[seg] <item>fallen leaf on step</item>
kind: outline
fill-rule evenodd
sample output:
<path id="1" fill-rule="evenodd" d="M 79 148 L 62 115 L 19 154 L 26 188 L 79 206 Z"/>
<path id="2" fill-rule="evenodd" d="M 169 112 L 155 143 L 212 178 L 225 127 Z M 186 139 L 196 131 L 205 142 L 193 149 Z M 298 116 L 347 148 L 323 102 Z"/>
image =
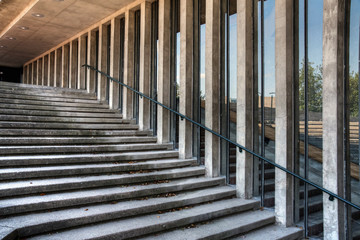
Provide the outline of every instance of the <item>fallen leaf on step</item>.
<path id="1" fill-rule="evenodd" d="M 160 216 L 157 216 L 157 218 L 160 218 Z"/>
<path id="2" fill-rule="evenodd" d="M 43 193 L 40 193 L 40 196 L 45 196 L 47 194 Z"/>
<path id="3" fill-rule="evenodd" d="M 88 209 L 83 210 L 86 211 L 88 211 Z"/>

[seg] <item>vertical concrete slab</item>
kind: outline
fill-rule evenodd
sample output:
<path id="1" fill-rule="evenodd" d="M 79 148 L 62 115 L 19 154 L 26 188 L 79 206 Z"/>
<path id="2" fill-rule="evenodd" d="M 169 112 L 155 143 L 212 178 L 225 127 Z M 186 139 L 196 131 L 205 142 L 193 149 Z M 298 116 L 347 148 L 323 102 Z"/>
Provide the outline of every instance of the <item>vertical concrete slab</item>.
<path id="1" fill-rule="evenodd" d="M 44 86 L 48 86 L 49 82 L 48 80 L 49 78 L 49 55 L 45 55 L 43 58 L 43 80 L 44 80 L 43 84 Z"/>
<path id="2" fill-rule="evenodd" d="M 108 52 L 107 45 L 107 37 L 108 35 L 107 24 L 101 24 L 99 28 L 99 55 L 98 62 L 99 70 L 105 73 L 107 73 L 107 56 Z M 106 99 L 106 89 L 108 78 L 102 74 L 98 73 L 98 96 L 97 96 L 100 101 L 105 101 Z"/>
<path id="3" fill-rule="evenodd" d="M 37 60 L 36 59 L 37 71 L 37 76 L 36 85 L 42 85 L 42 60 L 41 58 Z"/>
<path id="4" fill-rule="evenodd" d="M 120 20 L 119 18 L 115 18 L 111 20 L 111 33 L 110 46 L 111 50 L 110 55 L 110 76 L 111 76 L 116 79 L 119 80 L 118 75 L 119 77 L 120 59 Z M 110 81 L 109 86 L 109 105 L 110 109 L 118 109 L 119 107 L 119 84 L 116 82 Z"/>
<path id="5" fill-rule="evenodd" d="M 78 74 L 77 75 L 78 67 L 77 65 L 78 61 L 78 55 L 77 57 L 78 51 L 78 39 L 74 40 L 70 43 L 69 53 L 70 57 L 69 68 L 70 72 L 69 77 L 69 88 L 76 89 L 77 78 Z"/>
<path id="6" fill-rule="evenodd" d="M 40 60 L 41 67 L 40 71 L 41 69 L 41 76 L 39 80 L 39 82 L 40 80 L 39 85 L 43 86 L 44 84 L 44 63 L 45 65 L 44 61 L 44 57 L 43 56 Z"/>
<path id="7" fill-rule="evenodd" d="M 275 159 L 276 163 L 294 172 L 294 161 L 293 157 L 295 142 L 293 138 L 294 129 L 293 128 L 293 123 L 295 120 L 293 116 L 294 97 L 293 99 L 294 80 L 294 1 L 282 0 L 275 1 L 275 52 L 276 106 L 276 126 Z M 287 226 L 293 225 L 294 197 L 294 186 L 293 177 L 278 169 L 275 169 L 275 212 L 277 220 Z"/>
<path id="8" fill-rule="evenodd" d="M 253 0 L 238 0 L 237 5 L 237 87 L 237 142 L 249 149 L 253 149 L 254 135 L 253 135 L 257 122 L 254 122 L 254 84 L 254 46 L 253 37 L 254 19 L 253 14 L 254 10 L 253 4 L 254 6 Z M 245 152 L 241 153 L 237 150 L 236 161 L 236 184 L 237 196 L 243 198 L 252 198 L 253 194 L 253 173 L 254 167 L 253 158 L 251 154 Z"/>
<path id="9" fill-rule="evenodd" d="M 49 78 L 49 86 L 54 86 L 55 84 L 55 56 L 55 52 L 51 52 L 49 55 L 49 76 L 48 74 Z"/>
<path id="10" fill-rule="evenodd" d="M 158 32 L 159 36 L 158 49 L 158 101 L 162 103 L 167 106 L 170 106 L 170 75 L 171 35 L 171 0 L 159 0 L 159 19 Z M 170 140 L 170 115 L 169 111 L 162 108 L 163 107 L 158 107 L 157 122 L 158 127 L 157 129 L 158 143 L 168 143 Z"/>
<path id="11" fill-rule="evenodd" d="M 62 48 L 57 48 L 59 49 L 55 50 L 55 83 L 55 87 L 62 87 L 62 53 Z"/>
<path id="12" fill-rule="evenodd" d="M 61 76 L 62 82 L 61 87 L 64 88 L 68 88 L 69 86 L 69 44 L 64 44 L 66 45 L 62 46 L 62 78 Z"/>
<path id="13" fill-rule="evenodd" d="M 324 0 L 323 25 L 323 187 L 343 197 L 345 196 L 344 159 L 344 114 L 343 110 L 344 102 L 343 89 L 344 91 L 344 55 L 345 51 L 344 46 L 344 27 L 345 1 L 341 0 Z M 345 212 L 344 205 L 337 200 L 331 201 L 328 200 L 329 196 L 324 193 L 323 201 L 324 239 L 345 239 Z"/>
<path id="14" fill-rule="evenodd" d="M 179 107 L 180 113 L 192 118 L 193 112 L 193 48 L 194 43 L 193 4 L 193 0 L 181 0 L 180 3 L 180 98 Z M 179 122 L 179 150 L 180 158 L 191 158 L 193 154 L 193 136 L 192 124 L 185 120 Z"/>
<path id="15" fill-rule="evenodd" d="M 134 83 L 134 36 L 135 18 L 134 11 L 129 10 L 125 12 L 125 32 L 124 55 L 124 83 L 132 87 Z M 131 91 L 124 87 L 123 90 L 123 117 L 126 119 L 133 119 L 133 96 Z"/>
<path id="16" fill-rule="evenodd" d="M 139 87 L 139 91 L 144 93 L 145 95 L 150 96 L 151 59 L 151 3 L 146 1 L 141 3 L 140 18 L 140 52 Z M 141 130 L 146 130 L 150 129 L 150 101 L 144 98 L 139 98 L 139 126 Z"/>
<path id="17" fill-rule="evenodd" d="M 85 67 L 81 67 L 86 63 L 86 39 L 85 35 L 78 37 L 78 76 L 77 81 L 78 79 L 77 88 L 80 89 L 85 89 L 85 77 L 86 71 L 87 71 Z"/>
<path id="18" fill-rule="evenodd" d="M 87 64 L 91 66 L 96 67 L 96 32 L 94 31 L 89 31 L 88 34 L 88 43 L 87 60 Z M 94 93 L 96 88 L 95 86 L 96 82 L 95 78 L 96 76 L 96 72 L 93 70 L 89 69 L 88 68 L 86 73 L 87 75 L 87 82 L 88 80 L 87 87 L 87 91 L 90 93 Z"/>
<path id="19" fill-rule="evenodd" d="M 27 77 L 28 66 L 26 65 L 25 65 L 23 67 L 23 79 L 22 83 L 27 84 L 28 75 Z"/>
<path id="20" fill-rule="evenodd" d="M 221 73 L 220 64 L 220 18 L 221 0 L 206 1 L 206 10 L 205 57 L 205 74 L 206 78 L 205 81 L 206 103 L 205 114 L 205 125 L 216 132 L 220 132 L 220 71 Z M 205 133 L 205 162 L 206 176 L 211 177 L 216 177 L 220 175 L 220 139 L 207 131 Z"/>
<path id="21" fill-rule="evenodd" d="M 32 65 L 33 65 L 33 78 L 32 82 L 33 80 L 32 84 L 34 85 L 37 85 L 38 67 L 37 69 L 37 60 L 35 60 Z"/>

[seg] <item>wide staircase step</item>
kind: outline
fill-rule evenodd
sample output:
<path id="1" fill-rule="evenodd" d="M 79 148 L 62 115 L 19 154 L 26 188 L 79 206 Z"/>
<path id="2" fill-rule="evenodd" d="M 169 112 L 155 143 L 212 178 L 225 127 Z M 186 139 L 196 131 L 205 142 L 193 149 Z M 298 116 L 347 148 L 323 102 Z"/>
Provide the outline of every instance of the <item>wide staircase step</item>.
<path id="1" fill-rule="evenodd" d="M 151 131 L 139 129 L 134 120 L 123 119 L 119 110 L 110 110 L 107 104 L 97 100 L 95 95 L 82 90 L 71 90 L 0 82 L 0 239 L 6 240 L 25 239 L 123 239 L 131 238 L 160 239 L 197 239 L 201 238 L 216 239 L 236 237 L 242 234 L 259 234 L 268 228 L 287 239 L 298 239 L 303 231 L 297 228 L 286 228 L 275 224 L 275 217 L 273 212 L 261 209 L 258 200 L 237 199 L 235 187 L 227 186 L 223 177 L 212 178 L 206 177 L 204 166 L 199 166 L 196 159 L 179 159 L 179 152 L 173 149 L 173 144 L 167 143 L 159 144 Z"/>

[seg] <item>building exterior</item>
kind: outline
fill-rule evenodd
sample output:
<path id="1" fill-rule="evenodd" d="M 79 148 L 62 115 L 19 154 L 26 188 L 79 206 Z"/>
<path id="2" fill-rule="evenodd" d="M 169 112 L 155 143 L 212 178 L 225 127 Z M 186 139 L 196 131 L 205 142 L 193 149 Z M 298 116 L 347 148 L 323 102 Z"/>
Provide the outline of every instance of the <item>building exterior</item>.
<path id="1" fill-rule="evenodd" d="M 0 37 L 0 65 L 23 66 L 22 82 L 27 84 L 80 89 L 96 94 L 98 99 L 108 103 L 111 109 L 119 109 L 125 119 L 135 119 L 141 129 L 152 130 L 159 143 L 171 143 L 179 150 L 181 158 L 197 158 L 200 164 L 205 164 L 207 177 L 226 176 L 228 183 L 236 186 L 238 198 L 260 198 L 263 206 L 274 209 L 278 222 L 286 226 L 304 226 L 307 236 L 319 236 L 325 239 L 358 239 L 360 230 L 359 210 L 337 199 L 329 200 L 329 195 L 309 185 L 245 151 L 241 152 L 233 145 L 154 104 L 90 68 L 83 66 L 86 64 L 139 91 L 248 149 L 359 206 L 360 202 L 359 165 L 359 121 L 360 2 L 355 0 L 169 0 L 104 1 L 101 5 L 95 1 L 69 0 L 33 0 L 24 5 L 19 15 L 14 16 L 2 30 Z"/>

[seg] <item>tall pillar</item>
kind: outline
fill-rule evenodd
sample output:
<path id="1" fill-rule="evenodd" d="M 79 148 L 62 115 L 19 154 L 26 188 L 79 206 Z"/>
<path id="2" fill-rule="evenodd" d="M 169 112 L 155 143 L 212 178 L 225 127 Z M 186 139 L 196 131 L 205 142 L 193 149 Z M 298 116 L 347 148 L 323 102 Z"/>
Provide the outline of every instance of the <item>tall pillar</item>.
<path id="1" fill-rule="evenodd" d="M 275 1 L 275 12 L 276 16 L 275 27 L 275 61 L 276 67 L 275 71 L 276 87 L 276 125 L 280 127 L 276 127 L 275 159 L 276 163 L 294 172 L 294 152 L 295 140 L 293 136 L 294 131 L 293 126 L 294 119 L 293 112 L 294 99 L 293 95 L 294 83 L 294 26 L 294 1 L 282 0 Z M 293 177 L 278 169 L 275 169 L 275 213 L 278 221 L 287 226 L 293 225 L 293 212 L 294 206 L 293 202 L 294 198 L 294 186 Z"/>
<path id="2" fill-rule="evenodd" d="M 41 70 L 42 64 L 41 59 L 37 59 L 39 60 L 36 60 L 36 67 L 37 71 L 36 76 L 36 85 L 41 85 L 41 81 L 42 75 L 41 76 L 42 72 L 42 68 Z"/>
<path id="3" fill-rule="evenodd" d="M 120 20 L 119 18 L 115 18 L 111 20 L 111 21 L 110 46 L 111 51 L 110 54 L 110 76 L 111 76 L 116 79 L 119 80 L 120 47 Z M 109 107 L 112 109 L 118 109 L 119 107 L 119 84 L 116 82 L 110 81 L 109 86 Z"/>
<path id="4" fill-rule="evenodd" d="M 88 43 L 87 60 L 87 64 L 91 66 L 96 67 L 96 32 L 94 31 L 89 31 L 88 34 Z M 96 72 L 93 70 L 89 69 L 88 68 L 86 73 L 87 75 L 87 82 L 88 80 L 87 87 L 87 91 L 90 93 L 94 93 L 95 91 L 95 86 L 96 82 L 95 78 L 96 76 Z"/>
<path id="5" fill-rule="evenodd" d="M 72 40 L 74 41 L 70 42 L 69 51 L 70 58 L 69 65 L 69 72 L 70 70 L 69 79 L 69 88 L 76 89 L 77 77 L 78 65 L 77 67 L 78 59 L 78 55 L 77 57 L 78 51 L 78 41 L 76 40 Z"/>
<path id="6" fill-rule="evenodd" d="M 344 99 L 343 93 L 344 87 L 344 77 L 346 73 L 344 71 L 344 56 L 345 52 L 344 45 L 344 33 L 345 25 L 344 21 L 345 9 L 345 1 L 341 0 L 324 0 L 323 25 L 323 166 L 323 187 L 343 197 L 345 196 L 344 160 L 344 111 L 343 113 Z M 324 239 L 345 239 L 345 211 L 344 204 L 335 199 L 334 201 L 329 201 L 329 196 L 324 193 L 323 201 Z"/>
<path id="7" fill-rule="evenodd" d="M 37 65 L 37 61 L 36 59 L 33 63 L 33 80 L 32 84 L 35 85 L 37 85 L 38 79 L 37 81 L 38 71 Z"/>
<path id="8" fill-rule="evenodd" d="M 48 86 L 48 69 L 49 71 L 48 66 L 48 55 L 44 55 L 46 56 L 43 56 L 43 86 Z"/>
<path id="9" fill-rule="evenodd" d="M 134 83 L 134 43 L 135 39 L 134 38 L 135 16 L 134 11 L 130 10 L 125 12 L 125 32 L 124 55 L 124 83 L 132 87 L 133 87 Z M 133 119 L 133 92 L 124 87 L 123 90 L 123 117 L 126 119 Z"/>
<path id="10" fill-rule="evenodd" d="M 62 87 L 62 70 L 63 72 L 62 65 L 62 48 L 57 48 L 59 49 L 55 50 L 55 69 L 56 67 L 55 74 L 55 87 Z"/>
<path id="11" fill-rule="evenodd" d="M 23 78 L 22 83 L 25 84 L 27 83 L 27 70 L 28 68 L 25 64 L 23 67 Z"/>
<path id="12" fill-rule="evenodd" d="M 101 72 L 107 73 L 107 59 L 108 49 L 107 42 L 108 30 L 107 25 L 103 24 L 99 26 L 99 52 L 98 65 Z M 98 73 L 98 98 L 101 102 L 106 100 L 106 89 L 108 78 L 102 74 Z"/>
<path id="13" fill-rule="evenodd" d="M 181 0 L 180 3 L 180 100 L 179 109 L 181 113 L 188 117 L 192 118 L 193 112 L 193 43 L 194 39 L 193 24 L 193 0 Z M 180 158 L 191 158 L 193 155 L 193 143 L 192 124 L 188 121 L 184 120 L 179 122 L 179 148 Z"/>
<path id="14" fill-rule="evenodd" d="M 151 66 L 151 3 L 146 1 L 141 3 L 140 30 L 140 65 L 139 90 L 145 94 L 145 95 L 150 96 L 150 88 Z M 141 130 L 146 130 L 150 129 L 150 101 L 144 98 L 139 98 L 139 126 Z"/>
<path id="15" fill-rule="evenodd" d="M 53 86 L 55 85 L 54 80 L 55 82 L 55 52 L 51 52 L 49 55 L 49 69 L 48 76 L 49 82 L 49 86 Z"/>
<path id="16" fill-rule="evenodd" d="M 237 133 L 237 142 L 248 149 L 253 149 L 254 135 L 253 133 L 257 123 L 254 120 L 254 75 L 254 48 L 253 35 L 254 21 L 253 12 L 254 14 L 253 0 L 238 0 L 237 3 L 237 71 Z M 246 152 L 241 153 L 237 150 L 236 161 L 236 184 L 237 196 L 243 198 L 252 198 L 253 194 L 253 177 L 254 179 L 253 168 L 254 164 L 252 155 Z"/>
<path id="17" fill-rule="evenodd" d="M 205 74 L 206 78 L 205 83 L 206 100 L 205 117 L 205 125 L 216 132 L 220 132 L 220 71 L 221 73 L 220 64 L 220 24 L 221 20 L 220 18 L 221 0 L 215 0 L 206 2 L 206 27 L 205 40 L 206 38 L 205 47 Z M 211 177 L 216 177 L 220 175 L 220 139 L 211 133 L 206 131 L 205 134 L 205 162 L 206 176 Z"/>
<path id="18" fill-rule="evenodd" d="M 159 37 L 158 48 L 159 46 L 158 53 L 158 101 L 162 103 L 167 106 L 170 106 L 170 79 L 171 39 L 171 0 L 159 0 L 159 16 L 158 31 Z M 158 107 L 157 122 L 158 127 L 157 129 L 158 143 L 168 143 L 170 140 L 170 112 L 162 107 Z"/>
<path id="19" fill-rule="evenodd" d="M 77 85 L 78 89 L 85 89 L 85 78 L 86 68 L 81 66 L 84 65 L 86 62 L 86 36 L 82 35 L 84 36 L 80 36 L 78 40 L 78 77 L 77 79 L 78 83 Z"/>
<path id="20" fill-rule="evenodd" d="M 62 46 L 62 78 L 62 83 L 61 87 L 66 88 L 70 87 L 69 86 L 69 44 L 67 44 Z"/>

